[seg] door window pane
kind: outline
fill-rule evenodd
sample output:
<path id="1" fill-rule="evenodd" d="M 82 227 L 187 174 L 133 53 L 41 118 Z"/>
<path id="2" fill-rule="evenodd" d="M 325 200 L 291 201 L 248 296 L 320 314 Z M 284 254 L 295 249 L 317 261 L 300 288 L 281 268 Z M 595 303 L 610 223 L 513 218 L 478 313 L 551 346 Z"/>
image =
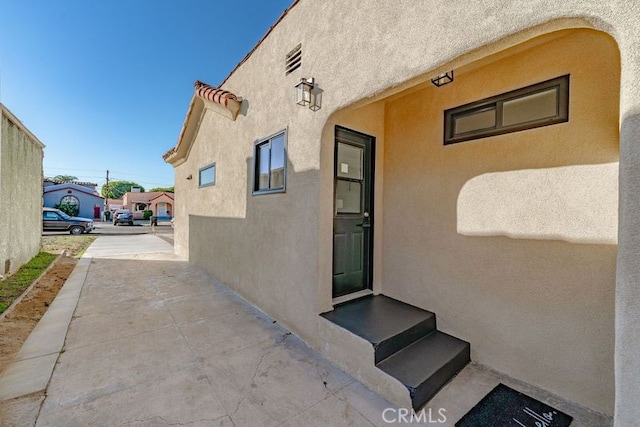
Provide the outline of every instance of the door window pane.
<path id="1" fill-rule="evenodd" d="M 362 213 L 362 184 L 359 182 L 337 180 L 335 194 L 336 192 L 336 213 Z"/>
<path id="2" fill-rule="evenodd" d="M 553 89 L 518 98 L 503 103 L 503 126 L 508 126 L 557 116 L 557 91 L 554 87 Z"/>
<path id="3" fill-rule="evenodd" d="M 364 150 L 360 147 L 342 143 L 338 143 L 337 166 L 337 175 L 338 177 L 362 180 L 363 178 L 363 154 Z"/>

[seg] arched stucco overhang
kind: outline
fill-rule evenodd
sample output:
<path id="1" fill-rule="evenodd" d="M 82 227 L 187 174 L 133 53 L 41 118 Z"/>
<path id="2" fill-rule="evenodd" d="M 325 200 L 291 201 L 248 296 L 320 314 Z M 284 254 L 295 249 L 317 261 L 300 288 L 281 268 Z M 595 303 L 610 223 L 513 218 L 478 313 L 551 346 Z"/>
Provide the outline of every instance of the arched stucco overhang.
<path id="1" fill-rule="evenodd" d="M 617 105 L 620 88 L 620 57 L 617 45 L 609 35 L 593 29 L 592 25 L 582 19 L 564 19 L 551 22 L 507 37 L 493 44 L 481 47 L 416 78 L 380 92 L 376 95 L 357 101 L 350 106 L 335 112 L 328 119 L 323 130 L 321 150 L 321 192 L 320 239 L 322 247 L 319 253 L 320 279 L 318 287 L 318 304 L 322 312 L 331 308 L 331 295 L 332 241 L 333 193 L 334 129 L 335 125 L 353 126 L 355 130 L 374 134 L 381 142 L 383 153 L 379 158 L 384 159 L 385 144 L 393 144 L 388 133 L 389 124 L 385 122 L 389 117 L 385 111 L 386 105 L 430 87 L 430 79 L 441 72 L 452 69 L 463 71 L 457 77 L 500 60 L 504 52 L 508 55 L 517 55 L 542 43 L 546 43 L 569 32 L 579 30 L 609 40 L 610 52 L 615 60 L 611 73 L 606 74 L 616 83 L 612 97 Z M 377 277 L 374 281 L 374 292 L 394 293 L 389 288 L 388 282 L 380 278 L 385 276 L 380 267 L 381 259 L 380 252 L 385 244 L 387 231 L 377 226 L 376 233 L 377 266 L 375 270 Z M 613 397 L 613 335 L 609 342 L 611 387 L 608 406 L 597 408 L 605 412 L 612 413 Z M 388 190 L 383 183 L 386 179 L 387 169 L 383 160 L 376 170 L 383 179 L 376 178 L 376 186 L 380 185 L 375 197 L 385 197 L 384 192 Z M 617 145 L 619 136 L 615 135 L 616 153 L 603 154 L 602 163 L 617 162 Z M 615 105 L 615 118 L 609 117 L 608 124 L 614 126 L 616 133 L 619 125 L 619 107 Z M 617 175 L 617 164 L 612 167 L 605 166 L 607 177 L 611 179 Z M 586 165 L 600 163 L 597 159 L 587 156 L 578 162 Z M 606 250 L 608 259 L 612 261 L 612 271 L 615 271 L 615 250 Z M 614 276 L 607 292 L 612 305 L 615 282 Z M 379 204 L 378 218 L 385 215 L 384 202 Z M 613 324 L 613 304 L 608 314 L 609 320 Z M 405 301 L 412 303 L 407 294 L 401 295 Z M 611 242 L 611 228 L 607 237 Z M 611 199 L 607 202 L 611 208 Z M 518 374 L 510 372 L 514 377 Z M 533 382 L 529 376 L 528 381 Z"/>

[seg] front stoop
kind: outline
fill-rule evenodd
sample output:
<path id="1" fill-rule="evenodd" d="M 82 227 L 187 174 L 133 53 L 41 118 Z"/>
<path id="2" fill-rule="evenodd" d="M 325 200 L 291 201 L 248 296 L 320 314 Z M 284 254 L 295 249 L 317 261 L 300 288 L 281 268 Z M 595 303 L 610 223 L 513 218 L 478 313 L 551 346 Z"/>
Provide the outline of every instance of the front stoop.
<path id="1" fill-rule="evenodd" d="M 321 314 L 326 319 L 370 342 L 374 348 L 375 366 L 401 382 L 409 391 L 413 408 L 417 410 L 423 406 L 470 361 L 470 344 L 466 342 L 437 330 L 435 314 L 382 295 L 365 297 L 336 306 L 333 311 Z"/>

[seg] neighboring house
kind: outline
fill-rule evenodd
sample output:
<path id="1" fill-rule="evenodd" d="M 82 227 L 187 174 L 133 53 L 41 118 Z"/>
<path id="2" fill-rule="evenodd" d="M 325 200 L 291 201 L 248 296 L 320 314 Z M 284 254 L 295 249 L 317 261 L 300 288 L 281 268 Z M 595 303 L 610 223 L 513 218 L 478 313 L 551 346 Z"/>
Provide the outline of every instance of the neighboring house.
<path id="1" fill-rule="evenodd" d="M 45 179 L 43 186 L 43 201 L 45 207 L 56 207 L 61 204 L 65 203 L 78 206 L 78 216 L 93 219 L 101 219 L 105 205 L 104 199 L 98 192 L 96 188 L 98 184 L 87 182 L 61 182 L 50 179 Z"/>
<path id="2" fill-rule="evenodd" d="M 121 199 L 112 199 L 108 198 L 107 201 L 108 209 L 113 212 L 113 211 L 124 208 L 123 207 L 123 200 Z"/>
<path id="3" fill-rule="evenodd" d="M 137 192 L 128 192 L 123 196 L 122 203 L 124 209 L 129 209 L 134 215 L 134 219 L 142 219 L 144 210 L 149 210 L 153 212 L 153 215 L 163 218 L 171 218 L 173 214 L 174 198 L 174 194 L 169 192 Z"/>
<path id="4" fill-rule="evenodd" d="M 1 119 L 0 136 L 0 277 L 13 273 L 40 251 L 42 227 L 42 166 L 44 146 L 4 105 L 0 104 Z"/>
<path id="5" fill-rule="evenodd" d="M 152 211 L 154 215 L 163 218 L 171 218 L 174 204 L 174 194 L 169 192 L 162 192 L 149 199 L 148 204 L 148 209 Z"/>
<path id="6" fill-rule="evenodd" d="M 410 393 L 373 365 L 374 353 L 362 338 L 327 320 L 337 304 L 366 294 L 383 295 L 437 313 L 439 329 L 471 343 L 471 360 L 597 411 L 613 415 L 617 425 L 635 425 L 640 417 L 640 285 L 640 35 L 636 3 L 578 0 L 550 3 L 542 0 L 431 3 L 418 0 L 340 2 L 296 1 L 218 88 L 198 82 L 177 144 L 163 158 L 175 167 L 175 251 L 212 273 L 365 384 L 395 402 L 406 405 Z M 314 78 L 315 94 L 322 93 L 320 110 L 297 105 L 293 93 L 301 78 Z M 380 323 L 375 313 L 350 323 L 365 325 Z"/>

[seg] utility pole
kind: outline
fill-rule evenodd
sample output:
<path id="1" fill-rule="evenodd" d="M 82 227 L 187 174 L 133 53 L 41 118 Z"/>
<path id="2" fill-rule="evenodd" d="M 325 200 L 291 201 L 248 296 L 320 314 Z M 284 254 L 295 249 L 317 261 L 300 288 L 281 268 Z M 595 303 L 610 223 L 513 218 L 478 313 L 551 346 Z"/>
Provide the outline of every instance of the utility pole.
<path id="1" fill-rule="evenodd" d="M 105 194 L 105 206 L 104 210 L 105 220 L 107 220 L 106 212 L 109 210 L 109 206 L 108 201 L 109 197 L 109 170 L 106 170 L 106 180 L 105 189 L 106 187 Z"/>

